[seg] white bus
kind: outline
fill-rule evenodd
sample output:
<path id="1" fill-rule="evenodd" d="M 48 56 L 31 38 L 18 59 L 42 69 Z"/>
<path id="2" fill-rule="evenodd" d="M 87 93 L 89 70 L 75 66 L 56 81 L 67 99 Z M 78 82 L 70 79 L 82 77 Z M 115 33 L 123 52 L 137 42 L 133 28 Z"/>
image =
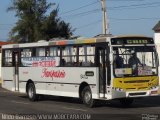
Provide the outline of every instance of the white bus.
<path id="1" fill-rule="evenodd" d="M 15 44 L 7 45 L 2 46 L 2 81 L 3 79 L 2 87 L 12 91 L 18 91 L 23 93 L 27 93 L 28 96 L 31 101 L 36 101 L 40 95 L 68 96 L 82 99 L 83 103 L 91 108 L 94 105 L 95 101 L 99 99 L 104 100 L 119 99 L 122 104 L 127 105 L 131 104 L 134 98 L 141 97 L 150 96 L 154 96 L 158 95 L 159 82 L 158 79 L 158 60 L 154 42 L 152 38 L 143 36 L 120 36 L 118 37 L 101 37 L 86 39 L 68 40 L 46 41 L 34 43 Z M 131 64 L 130 59 L 134 53 L 139 58 L 138 63 L 130 65 Z M 115 59 L 119 56 L 118 60 Z"/>

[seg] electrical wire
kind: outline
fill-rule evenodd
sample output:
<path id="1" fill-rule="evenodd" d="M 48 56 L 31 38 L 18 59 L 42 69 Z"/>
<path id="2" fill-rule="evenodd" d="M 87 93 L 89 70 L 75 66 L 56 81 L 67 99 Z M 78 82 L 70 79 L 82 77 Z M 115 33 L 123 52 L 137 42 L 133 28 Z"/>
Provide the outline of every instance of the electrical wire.
<path id="1" fill-rule="evenodd" d="M 142 20 L 156 20 L 160 19 L 160 17 L 151 17 L 147 18 L 109 18 L 113 20 L 118 20 L 119 21 L 120 20 L 125 21 L 129 21 Z"/>
<path id="2" fill-rule="evenodd" d="M 108 6 L 108 10 L 118 10 L 129 9 L 133 9 L 138 8 L 136 9 L 141 8 L 156 7 L 160 7 L 160 2 L 153 2 L 151 3 L 147 3 L 139 4 L 135 4 L 123 6 L 109 7 Z M 65 15 L 67 16 L 63 16 L 61 17 L 68 18 L 77 17 L 86 16 L 86 15 L 95 13 L 101 11 L 101 9 L 94 9 L 92 10 L 83 12 L 75 14 Z M 76 9 L 65 12 L 68 13 L 75 11 L 73 10 L 78 10 L 84 8 L 84 6 L 83 7 L 80 7 Z M 91 4 L 85 5 L 85 6 L 92 5 L 93 5 L 93 3 Z M 99 1 L 97 0 L 97 2 L 94 2 L 94 4 L 98 2 Z"/>
<path id="3" fill-rule="evenodd" d="M 98 4 L 96 3 L 100 2 L 100 0 L 96 0 L 98 1 L 93 2 L 77 8 L 69 10 L 65 12 L 60 13 L 59 15 L 62 15 L 65 19 L 66 18 L 72 18 L 85 16 L 91 14 L 96 13 L 100 11 L 102 10 L 100 9 L 95 9 L 87 11 L 74 14 L 71 14 L 69 13 L 72 13 L 76 11 L 80 10 L 84 8 L 86 8 L 93 5 Z M 146 2 L 148 3 L 138 4 L 125 5 L 121 6 L 109 7 L 106 9 L 111 10 L 117 10 L 130 9 L 141 8 L 156 7 L 160 7 L 160 2 Z M 109 19 L 120 21 L 133 21 L 137 20 L 135 21 L 140 20 L 155 20 L 160 19 L 160 18 L 156 17 L 152 17 L 148 18 L 111 18 Z M 97 21 L 90 23 L 76 28 L 79 29 L 85 28 L 89 26 L 94 25 L 97 23 L 100 23 L 101 21 L 102 20 L 97 20 Z M 147 0 L 106 0 L 111 2 L 112 1 L 120 2 L 119 1 L 145 1 Z M 15 24 L 0 24 L 0 26 L 12 26 Z M 6 28 L 4 29 L 0 28 L 0 30 L 7 30 Z M 63 16 L 64 15 L 66 15 L 64 14 L 70 14 L 70 15 Z"/>
<path id="4" fill-rule="evenodd" d="M 60 13 L 60 15 L 68 14 L 69 13 L 74 12 L 80 9 L 88 7 L 98 3 L 100 1 L 97 1 L 93 2 L 89 4 L 82 6 L 78 8 L 74 9 L 64 12 Z"/>
<path id="5" fill-rule="evenodd" d="M 77 30 L 88 27 L 94 24 L 94 25 L 101 22 L 101 20 L 96 20 L 98 21 L 95 21 L 91 23 L 78 27 L 75 29 Z"/>
<path id="6" fill-rule="evenodd" d="M 139 2 L 143 2 L 143 1 L 151 1 L 151 0 L 106 0 L 111 2 L 134 2 L 134 1 L 136 2 L 139 1 Z M 156 1 L 159 1 L 159 0 Z M 153 0 L 152 0 L 153 1 Z"/>
<path id="7" fill-rule="evenodd" d="M 80 17 L 91 14 L 101 11 L 101 9 L 95 9 L 88 11 L 75 14 L 64 16 L 62 17 L 67 18 L 71 18 L 80 16 Z"/>
<path id="8" fill-rule="evenodd" d="M 160 3 L 160 2 L 153 2 L 155 3 L 151 2 L 153 3 L 147 3 L 139 4 L 135 4 L 123 6 L 109 7 L 107 8 L 110 9 L 118 9 L 127 8 L 130 7 L 128 8 L 133 7 L 131 8 L 136 7 L 149 6 L 154 5 L 159 5 Z"/>

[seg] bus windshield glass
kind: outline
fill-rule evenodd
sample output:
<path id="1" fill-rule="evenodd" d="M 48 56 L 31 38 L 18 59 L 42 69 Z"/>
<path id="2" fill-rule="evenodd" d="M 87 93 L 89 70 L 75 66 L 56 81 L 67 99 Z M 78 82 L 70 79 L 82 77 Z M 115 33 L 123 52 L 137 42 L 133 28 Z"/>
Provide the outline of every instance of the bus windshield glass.
<path id="1" fill-rule="evenodd" d="M 126 46 L 124 47 L 113 47 L 114 54 L 113 55 L 114 59 L 113 66 L 114 66 L 113 68 L 115 77 L 133 76 L 146 76 L 157 75 L 158 68 L 156 67 L 158 66 L 157 57 L 156 53 L 155 48 L 154 46 Z"/>

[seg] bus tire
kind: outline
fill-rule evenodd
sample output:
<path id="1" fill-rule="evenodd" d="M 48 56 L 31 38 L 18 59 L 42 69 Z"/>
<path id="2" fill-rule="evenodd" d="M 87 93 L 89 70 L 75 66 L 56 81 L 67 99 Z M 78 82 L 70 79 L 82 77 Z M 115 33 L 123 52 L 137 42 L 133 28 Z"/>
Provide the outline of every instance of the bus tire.
<path id="1" fill-rule="evenodd" d="M 119 99 L 120 103 L 125 107 L 127 107 L 131 106 L 132 102 L 133 104 L 134 99 L 130 98 L 123 98 Z"/>
<path id="2" fill-rule="evenodd" d="M 36 101 L 37 100 L 38 96 L 36 93 L 35 85 L 33 83 L 29 83 L 27 91 L 27 94 L 30 101 Z"/>
<path id="3" fill-rule="evenodd" d="M 91 90 L 89 86 L 88 86 L 84 87 L 84 89 L 82 91 L 82 100 L 83 102 L 86 106 L 91 108 L 94 107 L 95 103 L 95 100 L 92 99 L 92 94 Z"/>

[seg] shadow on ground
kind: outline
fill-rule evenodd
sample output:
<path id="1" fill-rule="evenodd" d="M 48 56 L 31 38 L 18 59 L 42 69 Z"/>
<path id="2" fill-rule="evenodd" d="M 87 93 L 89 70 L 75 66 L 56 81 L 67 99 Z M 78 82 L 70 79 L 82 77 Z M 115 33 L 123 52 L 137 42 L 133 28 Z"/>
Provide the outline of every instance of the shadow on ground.
<path id="1" fill-rule="evenodd" d="M 130 106 L 124 106 L 118 101 L 120 100 L 110 100 L 106 101 L 102 100 L 97 100 L 95 107 L 104 107 L 119 108 L 125 108 L 123 109 L 128 108 L 126 109 L 131 108 L 143 108 L 147 107 L 145 108 L 150 107 L 160 107 L 160 96 L 156 96 L 152 97 L 138 98 L 135 98 L 133 104 Z M 41 96 L 38 100 L 38 102 L 44 101 L 57 102 L 57 104 L 60 103 L 60 104 L 63 103 L 70 103 L 79 104 L 83 104 L 83 103 L 80 99 L 69 97 L 52 96 Z M 22 96 L 18 96 L 25 99 L 27 99 L 29 98 L 25 95 L 20 95 Z"/>

